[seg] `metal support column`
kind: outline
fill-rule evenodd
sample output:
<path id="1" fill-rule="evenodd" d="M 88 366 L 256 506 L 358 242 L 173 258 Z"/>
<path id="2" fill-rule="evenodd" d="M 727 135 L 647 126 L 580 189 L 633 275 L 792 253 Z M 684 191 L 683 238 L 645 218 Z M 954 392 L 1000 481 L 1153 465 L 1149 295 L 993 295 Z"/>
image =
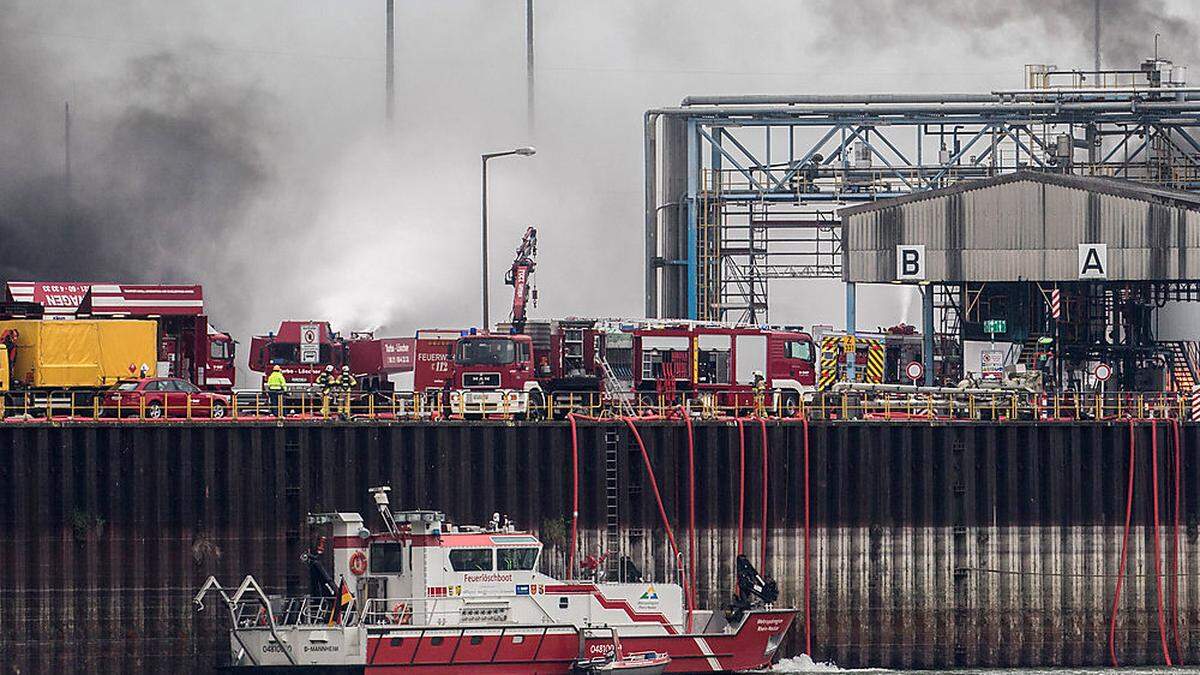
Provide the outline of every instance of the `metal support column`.
<path id="1" fill-rule="evenodd" d="M 853 339 L 855 339 L 856 326 L 856 285 L 853 281 L 845 283 L 846 319 L 846 333 Z M 856 364 L 856 349 L 850 349 L 846 356 L 846 380 L 850 382 L 854 382 L 856 374 L 855 370 Z"/>
<path id="2" fill-rule="evenodd" d="M 922 294 L 922 318 L 924 381 L 925 386 L 934 386 L 934 287 L 930 285 L 924 285 L 920 287 Z"/>
<path id="3" fill-rule="evenodd" d="M 699 178 L 701 159 L 699 145 L 698 123 L 694 120 L 688 120 L 687 133 L 687 184 L 686 207 L 687 211 L 686 288 L 686 298 L 687 318 L 693 320 L 698 319 L 698 261 L 697 257 L 698 229 L 698 210 Z"/>
<path id="4" fill-rule="evenodd" d="M 645 314 L 646 318 L 657 318 L 659 309 L 658 304 L 658 220 L 659 216 L 656 173 L 657 162 L 656 131 L 657 116 L 648 112 L 644 116 L 644 190 L 645 212 Z"/>

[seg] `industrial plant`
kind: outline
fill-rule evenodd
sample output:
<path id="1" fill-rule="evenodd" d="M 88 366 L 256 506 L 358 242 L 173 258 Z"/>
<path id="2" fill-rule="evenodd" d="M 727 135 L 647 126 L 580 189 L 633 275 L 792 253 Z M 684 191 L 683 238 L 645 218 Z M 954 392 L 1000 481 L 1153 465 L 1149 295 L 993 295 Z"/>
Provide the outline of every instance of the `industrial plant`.
<path id="1" fill-rule="evenodd" d="M 602 247 L 551 222 L 497 230 L 497 173 L 543 156 L 530 144 L 469 154 L 481 182 L 464 269 L 445 274 L 461 318 L 411 316 L 406 327 L 345 319 L 342 301 L 253 317 L 253 335 L 231 309 L 229 284 L 96 264 L 56 266 L 39 279 L 0 269 L 0 545 L 7 570 L 0 585 L 0 651 L 14 672 L 111 672 L 562 673 L 760 672 L 826 663 L 845 668 L 940 669 L 1178 666 L 1200 660 L 1200 455 L 1200 90 L 1163 49 L 1135 64 L 1101 64 L 1101 2 L 1094 3 L 1094 65 L 1027 64 L 1016 89 L 981 82 L 976 92 L 693 94 L 672 105 L 649 99 L 620 123 L 641 132 L 637 237 L 620 245 L 640 263 L 641 305 L 619 315 L 571 301 L 617 283 L 616 275 L 537 287 L 539 267 L 581 265 L 561 251 Z M 386 2 L 386 125 L 400 136 L 404 92 L 397 92 L 395 4 Z M 523 13 L 527 128 L 536 129 L 535 76 L 535 47 L 533 0 Z M 86 196 L 74 181 L 69 116 L 65 117 L 64 217 L 82 222 Z M 354 274 L 372 263 L 359 255 L 327 287 L 359 294 Z M 870 294 L 915 306 L 901 321 L 861 299 Z M 255 261 L 274 274 L 306 263 L 269 250 Z M 344 242 L 323 232 L 316 260 Z M 20 256 L 55 256 L 54 242 Z"/>

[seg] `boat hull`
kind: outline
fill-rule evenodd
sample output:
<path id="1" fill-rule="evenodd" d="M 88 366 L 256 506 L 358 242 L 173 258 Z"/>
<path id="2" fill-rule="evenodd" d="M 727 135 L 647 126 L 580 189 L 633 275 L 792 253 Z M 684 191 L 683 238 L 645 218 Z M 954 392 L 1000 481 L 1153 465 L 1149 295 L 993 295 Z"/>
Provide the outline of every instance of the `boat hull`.
<path id="1" fill-rule="evenodd" d="M 401 626 L 383 629 L 372 629 L 368 632 L 365 671 L 372 674 L 421 675 L 437 673 L 482 675 L 560 675 L 570 673 L 580 654 L 579 630 L 573 626 L 429 628 Z M 770 664 L 795 615 L 792 610 L 761 610 L 748 613 L 736 632 L 712 634 L 621 635 L 621 648 L 627 652 L 652 651 L 671 657 L 665 672 L 718 672 L 760 668 Z M 612 640 L 589 639 L 583 645 L 584 656 L 597 656 L 612 650 Z"/>

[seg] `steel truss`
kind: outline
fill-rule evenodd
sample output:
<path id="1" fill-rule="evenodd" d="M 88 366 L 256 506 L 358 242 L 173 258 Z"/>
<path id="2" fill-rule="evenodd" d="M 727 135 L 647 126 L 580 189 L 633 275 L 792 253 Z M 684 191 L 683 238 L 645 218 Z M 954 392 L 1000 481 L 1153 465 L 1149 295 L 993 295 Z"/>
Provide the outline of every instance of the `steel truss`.
<path id="1" fill-rule="evenodd" d="M 1200 190 L 1200 99 L 1200 89 L 1122 90 L 1040 90 L 935 96 L 912 95 L 841 97 L 742 97 L 685 99 L 682 106 L 646 112 L 646 315 L 757 322 L 767 321 L 769 280 L 841 277 L 841 227 L 835 210 L 843 205 L 887 198 L 1024 169 L 1135 179 L 1184 190 Z M 659 245 L 660 230 L 667 241 L 680 241 L 677 251 L 664 252 Z M 660 119 L 663 127 L 662 163 L 658 162 Z M 667 208 L 675 209 L 674 217 L 661 217 Z"/>

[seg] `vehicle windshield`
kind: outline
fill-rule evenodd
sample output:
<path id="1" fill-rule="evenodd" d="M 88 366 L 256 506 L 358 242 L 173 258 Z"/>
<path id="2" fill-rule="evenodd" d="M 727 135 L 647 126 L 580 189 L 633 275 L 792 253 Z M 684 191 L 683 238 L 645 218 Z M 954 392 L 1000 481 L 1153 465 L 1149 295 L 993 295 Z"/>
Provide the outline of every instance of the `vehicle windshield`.
<path id="1" fill-rule="evenodd" d="M 128 392 L 129 391 L 135 391 L 138 386 L 138 382 L 134 381 L 126 381 L 118 383 L 115 387 L 116 390 Z"/>
<path id="2" fill-rule="evenodd" d="M 513 363 L 516 359 L 516 346 L 514 340 L 491 338 L 481 338 L 477 339 L 463 339 L 459 341 L 455 354 L 455 363 L 462 365 L 497 365 Z"/>

